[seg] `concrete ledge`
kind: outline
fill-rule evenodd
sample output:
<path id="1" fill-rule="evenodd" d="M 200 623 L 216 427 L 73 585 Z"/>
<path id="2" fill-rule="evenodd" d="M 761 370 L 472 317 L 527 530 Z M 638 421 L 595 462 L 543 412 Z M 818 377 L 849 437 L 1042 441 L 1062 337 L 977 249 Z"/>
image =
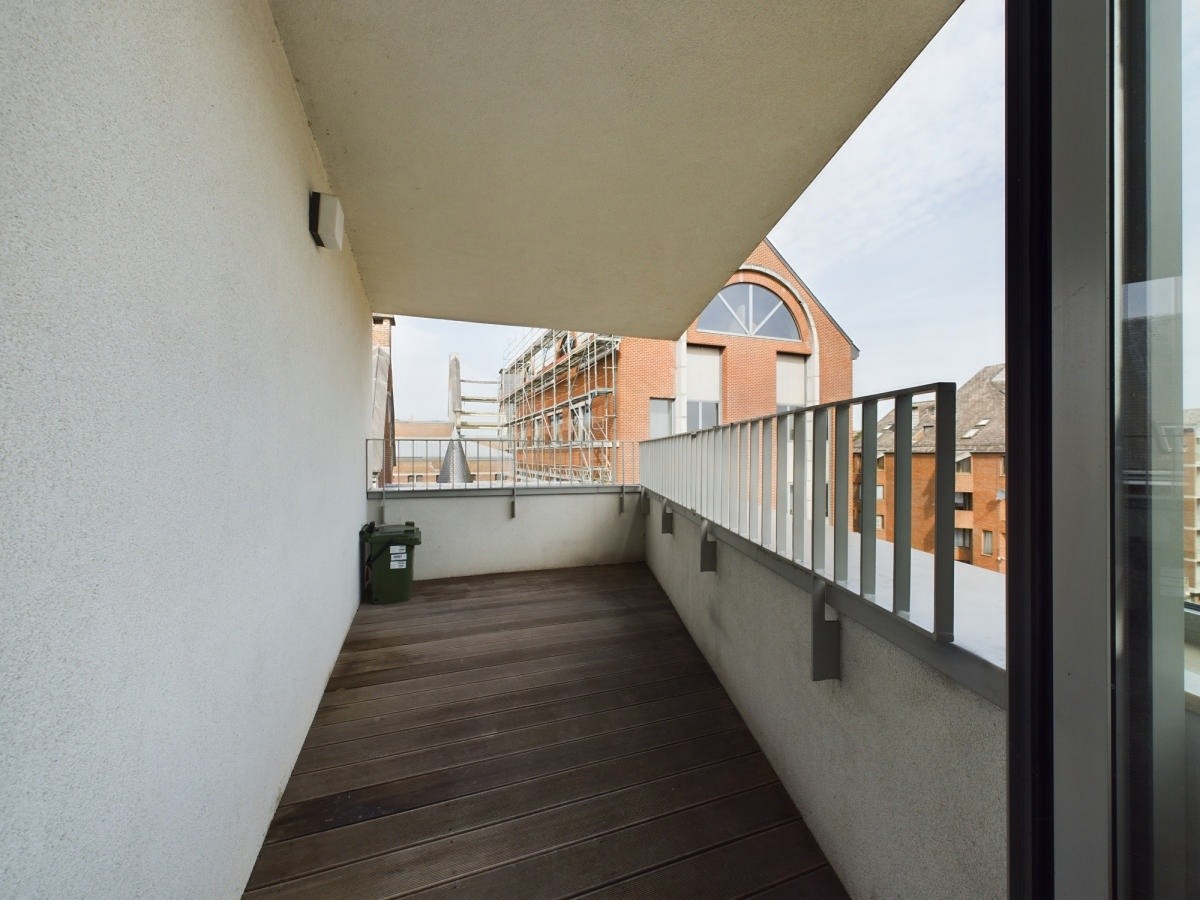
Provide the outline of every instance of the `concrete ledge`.
<path id="1" fill-rule="evenodd" d="M 822 580 L 826 588 L 826 603 L 841 614 L 858 622 L 878 634 L 886 640 L 946 674 L 1002 709 L 1007 707 L 1007 676 L 1003 668 L 959 645 L 935 640 L 929 632 L 913 622 L 895 615 L 890 610 L 863 597 L 725 528 L 709 522 L 694 512 L 671 504 L 656 492 L 646 489 L 646 494 L 661 504 L 668 504 L 673 514 L 687 519 L 701 529 L 706 525 L 714 538 L 810 594 L 816 579 Z"/>
<path id="2" fill-rule="evenodd" d="M 422 529 L 422 543 L 414 552 L 414 577 L 419 580 L 493 573 L 609 564 L 644 560 L 646 518 L 639 511 L 637 490 L 606 487 L 602 489 L 534 489 L 513 495 L 512 489 L 408 492 L 389 493 L 382 503 L 384 523 L 413 521 Z M 380 504 L 373 502 L 370 507 L 377 511 Z"/>
<path id="3" fill-rule="evenodd" d="M 1005 713 L 1000 708 L 846 615 L 841 615 L 841 680 L 812 681 L 810 638 L 811 592 L 798 583 L 723 542 L 716 574 L 700 572 L 700 526 L 676 507 L 674 534 L 646 528 L 646 560 L 753 732 L 852 896 L 871 897 L 980 898 L 1007 897 L 1007 738 Z M 656 522 L 663 503 L 651 496 L 650 522 Z"/>

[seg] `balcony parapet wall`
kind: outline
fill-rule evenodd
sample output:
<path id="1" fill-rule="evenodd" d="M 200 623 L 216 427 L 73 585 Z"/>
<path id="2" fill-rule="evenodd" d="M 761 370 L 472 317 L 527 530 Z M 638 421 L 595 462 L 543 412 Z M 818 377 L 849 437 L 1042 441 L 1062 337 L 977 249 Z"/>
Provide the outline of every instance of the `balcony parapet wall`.
<path id="1" fill-rule="evenodd" d="M 764 750 L 852 896 L 991 897 L 1007 897 L 1006 722 L 1002 708 L 857 620 L 841 613 L 841 679 L 812 681 L 811 592 L 798 585 L 799 568 L 781 559 L 774 565 L 738 548 L 737 542 L 718 541 L 716 573 L 702 572 L 702 523 L 674 506 L 670 533 L 654 526 L 645 529 L 648 564 Z M 648 522 L 658 523 L 664 501 L 652 494 Z"/>

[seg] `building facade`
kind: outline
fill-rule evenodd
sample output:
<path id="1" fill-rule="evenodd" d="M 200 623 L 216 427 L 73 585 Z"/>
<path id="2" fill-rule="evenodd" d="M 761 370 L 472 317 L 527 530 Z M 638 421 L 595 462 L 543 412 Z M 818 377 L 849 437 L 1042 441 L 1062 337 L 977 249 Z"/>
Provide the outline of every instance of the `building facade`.
<path id="1" fill-rule="evenodd" d="M 980 370 L 956 392 L 955 514 L 955 560 L 1006 573 L 1007 547 L 1006 513 L 1007 475 L 1005 428 L 1005 365 L 991 365 Z M 933 401 L 912 403 L 912 547 L 929 553 L 934 551 L 935 499 L 934 442 L 938 417 Z M 891 411 L 879 420 L 877 459 L 864 462 L 857 442 L 852 463 L 855 488 L 853 499 L 852 528 L 862 531 L 862 465 L 874 464 L 877 470 L 875 530 L 878 540 L 895 541 L 896 428 L 895 413 Z"/>
<path id="2" fill-rule="evenodd" d="M 1184 587 L 1186 601 L 1200 605 L 1200 409 L 1189 409 L 1183 411 L 1183 436 L 1182 447 L 1184 504 L 1183 515 Z"/>
<path id="3" fill-rule="evenodd" d="M 773 414 L 779 410 L 844 399 L 852 395 L 852 366 L 859 350 L 770 242 L 764 239 L 677 341 L 559 331 L 542 332 L 501 371 L 500 403 L 508 434 L 515 442 L 519 474 L 553 480 L 637 482 L 637 447 L 645 440 Z"/>

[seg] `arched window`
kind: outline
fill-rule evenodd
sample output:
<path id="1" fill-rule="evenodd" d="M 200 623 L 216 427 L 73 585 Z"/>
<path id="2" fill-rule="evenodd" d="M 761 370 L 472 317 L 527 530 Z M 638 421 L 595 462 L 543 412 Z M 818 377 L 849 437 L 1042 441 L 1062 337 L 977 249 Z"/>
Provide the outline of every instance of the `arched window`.
<path id="1" fill-rule="evenodd" d="M 797 326 L 790 312 L 780 297 L 765 287 L 747 283 L 738 283 L 722 289 L 710 303 L 697 320 L 698 330 L 717 333 L 754 336 L 783 340 L 797 341 L 801 339 Z"/>

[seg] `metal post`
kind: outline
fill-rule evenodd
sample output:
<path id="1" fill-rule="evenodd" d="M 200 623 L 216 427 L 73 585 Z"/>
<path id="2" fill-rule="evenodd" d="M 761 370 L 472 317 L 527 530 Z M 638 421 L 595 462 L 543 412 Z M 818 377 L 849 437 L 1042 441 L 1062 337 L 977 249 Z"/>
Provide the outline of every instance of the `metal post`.
<path id="1" fill-rule="evenodd" d="M 862 419 L 860 465 L 861 478 L 860 559 L 860 594 L 869 599 L 873 599 L 876 592 L 877 531 L 875 526 L 877 481 L 876 459 L 878 450 L 878 403 L 874 399 L 862 404 Z"/>
<path id="2" fill-rule="evenodd" d="M 826 557 L 826 528 L 828 517 L 828 468 L 829 412 L 827 408 L 817 408 L 813 414 L 814 446 L 813 450 L 812 549 L 811 569 L 816 573 L 825 569 Z"/>
<path id="3" fill-rule="evenodd" d="M 848 578 L 849 478 L 850 406 L 844 404 L 837 406 L 835 414 L 834 480 L 834 579 L 837 584 L 846 584 Z"/>
<path id="4" fill-rule="evenodd" d="M 787 478 L 787 465 L 788 427 L 791 417 L 784 415 L 775 418 L 776 440 L 775 512 L 775 552 L 784 556 L 788 556 L 787 505 L 789 500 Z"/>
<path id="5" fill-rule="evenodd" d="M 792 416 L 793 437 L 792 508 L 792 559 L 798 563 L 803 563 L 805 556 L 806 541 L 805 534 L 808 511 L 807 480 L 807 413 L 801 410 Z"/>
<path id="6" fill-rule="evenodd" d="M 738 454 L 737 477 L 737 526 L 736 531 L 744 536 L 748 533 L 746 509 L 746 503 L 748 499 L 749 441 L 749 427 L 740 423 L 737 427 Z"/>
<path id="7" fill-rule="evenodd" d="M 954 640 L 954 503 L 956 427 L 956 406 L 955 385 L 951 383 L 939 383 L 936 390 L 935 481 L 935 545 L 934 568 L 934 635 L 937 640 L 949 642 Z"/>
<path id="8" fill-rule="evenodd" d="M 773 520 L 772 507 L 772 500 L 774 493 L 772 484 L 773 468 L 772 462 L 773 436 L 772 431 L 774 420 L 767 419 L 762 422 L 762 434 L 761 495 L 762 509 L 760 542 L 764 548 L 770 549 L 774 547 L 771 530 Z"/>
<path id="9" fill-rule="evenodd" d="M 896 396 L 894 419 L 894 490 L 893 513 L 894 523 L 893 576 L 893 612 L 908 618 L 910 610 L 911 588 L 911 564 L 912 460 L 912 395 L 905 393 Z"/>
<path id="10" fill-rule="evenodd" d="M 753 542 L 759 540 L 759 500 L 761 485 L 761 422 L 755 421 L 749 424 L 749 474 L 747 538 Z"/>

